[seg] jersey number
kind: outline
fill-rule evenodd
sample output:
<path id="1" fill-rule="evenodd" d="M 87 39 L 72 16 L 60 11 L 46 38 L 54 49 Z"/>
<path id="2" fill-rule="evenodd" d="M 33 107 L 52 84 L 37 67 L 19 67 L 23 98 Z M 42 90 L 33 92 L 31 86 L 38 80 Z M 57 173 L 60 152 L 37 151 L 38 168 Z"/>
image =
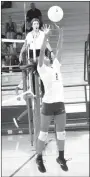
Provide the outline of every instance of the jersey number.
<path id="1" fill-rule="evenodd" d="M 56 80 L 58 80 L 58 74 L 56 72 Z"/>

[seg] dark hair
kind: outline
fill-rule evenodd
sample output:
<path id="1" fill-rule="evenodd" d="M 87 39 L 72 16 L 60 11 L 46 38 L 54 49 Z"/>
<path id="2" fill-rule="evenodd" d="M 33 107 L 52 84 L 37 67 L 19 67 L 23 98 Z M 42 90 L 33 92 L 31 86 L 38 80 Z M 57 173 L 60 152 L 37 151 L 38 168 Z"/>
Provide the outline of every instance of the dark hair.
<path id="1" fill-rule="evenodd" d="M 3 34 L 1 34 L 1 38 L 5 38 L 7 37 Z"/>
<path id="2" fill-rule="evenodd" d="M 46 48 L 45 51 L 45 57 L 46 55 L 49 59 L 50 57 L 50 52 L 48 48 Z"/>
<path id="3" fill-rule="evenodd" d="M 26 22 L 29 22 L 30 21 L 29 17 L 26 17 Z"/>
<path id="4" fill-rule="evenodd" d="M 20 35 L 21 37 L 22 35 L 22 33 L 21 32 L 17 32 L 16 36 Z"/>
<path id="5" fill-rule="evenodd" d="M 52 60 L 51 53 L 47 47 L 45 50 L 45 56 L 49 58 L 49 59 L 52 64 Z"/>
<path id="6" fill-rule="evenodd" d="M 33 5 L 35 6 L 35 4 L 36 3 L 32 2 L 31 1 L 30 6 Z"/>
<path id="7" fill-rule="evenodd" d="M 1 55 L 1 61 L 7 62 L 6 61 L 5 56 L 3 55 Z"/>

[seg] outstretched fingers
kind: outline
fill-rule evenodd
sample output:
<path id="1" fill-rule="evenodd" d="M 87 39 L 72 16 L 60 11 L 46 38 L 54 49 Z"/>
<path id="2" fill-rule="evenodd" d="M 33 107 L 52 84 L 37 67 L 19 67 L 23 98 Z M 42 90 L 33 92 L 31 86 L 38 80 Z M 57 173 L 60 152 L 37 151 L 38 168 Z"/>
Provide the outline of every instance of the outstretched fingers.
<path id="1" fill-rule="evenodd" d="M 43 32 L 46 34 L 44 35 L 49 35 L 50 31 L 50 25 L 44 24 L 43 27 Z"/>

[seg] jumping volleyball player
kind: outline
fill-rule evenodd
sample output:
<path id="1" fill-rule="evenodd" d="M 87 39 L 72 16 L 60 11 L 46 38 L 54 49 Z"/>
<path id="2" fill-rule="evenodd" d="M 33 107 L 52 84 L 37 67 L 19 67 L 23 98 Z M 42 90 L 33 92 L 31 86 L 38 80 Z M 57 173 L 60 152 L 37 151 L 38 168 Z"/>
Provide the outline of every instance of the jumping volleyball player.
<path id="1" fill-rule="evenodd" d="M 43 43 L 41 47 L 40 54 L 38 62 L 38 66 L 37 69 L 41 79 L 43 82 L 45 90 L 45 92 L 42 103 L 41 118 L 41 124 L 40 131 L 37 142 L 37 146 L 36 148 L 37 154 L 36 163 L 40 172 L 46 172 L 46 169 L 43 162 L 42 153 L 44 149 L 46 139 L 47 139 L 48 134 L 48 130 L 52 117 L 54 117 L 54 119 L 56 126 L 57 143 L 58 147 L 59 155 L 57 159 L 56 158 L 57 163 L 59 163 L 63 171 L 68 171 L 68 167 L 66 163 L 67 161 L 64 157 L 64 148 L 65 140 L 66 132 L 65 134 L 66 116 L 64 102 L 64 96 L 63 89 L 62 78 L 60 70 L 60 66 L 61 66 L 59 59 L 60 61 L 60 52 L 58 47 L 57 52 L 58 50 L 56 57 L 53 57 L 52 60 L 45 56 L 45 51 L 46 47 L 47 39 L 49 35 L 49 28 L 46 27 L 44 30 L 45 34 L 43 41 Z"/>

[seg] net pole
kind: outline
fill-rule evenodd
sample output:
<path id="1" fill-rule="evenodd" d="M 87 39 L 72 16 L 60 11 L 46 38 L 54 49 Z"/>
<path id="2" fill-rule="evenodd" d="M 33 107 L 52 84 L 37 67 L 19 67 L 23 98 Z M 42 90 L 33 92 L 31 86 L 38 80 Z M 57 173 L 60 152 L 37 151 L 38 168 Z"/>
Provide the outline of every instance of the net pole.
<path id="1" fill-rule="evenodd" d="M 33 118 L 34 128 L 34 141 L 35 145 L 34 143 L 36 149 L 36 147 L 37 141 L 40 130 L 40 90 L 39 83 L 39 79 L 37 71 L 34 72 L 34 77 L 31 77 L 34 79 L 35 83 L 35 88 L 33 88 L 35 91 L 36 99 L 34 99 L 34 114 Z M 34 41 L 33 50 L 33 61 L 36 62 L 37 62 L 36 59 L 36 53 L 35 42 L 35 38 L 32 40 L 34 40 L 33 43 Z"/>
<path id="2" fill-rule="evenodd" d="M 38 74 L 36 72 L 35 77 L 35 88 L 36 98 L 34 104 L 35 104 L 35 108 L 34 112 L 35 110 L 34 115 L 34 138 L 35 146 L 36 148 L 37 140 L 39 135 L 40 129 L 40 119 L 41 121 L 40 116 L 40 93 L 39 80 Z"/>
<path id="3" fill-rule="evenodd" d="M 29 130 L 30 138 L 31 146 L 33 146 L 33 116 L 32 103 L 32 99 L 28 97 L 27 96 L 27 101 L 26 102 L 28 110 L 28 116 Z M 25 22 L 25 39 L 26 37 L 26 2 L 24 2 L 24 8 Z M 28 47 L 26 42 L 26 51 L 27 49 L 26 57 L 26 62 L 28 65 L 29 54 L 28 50 L 30 49 L 28 48 L 29 46 Z M 29 80 L 29 76 L 30 72 L 28 68 L 27 72 L 27 76 L 26 80 L 28 88 L 30 85 Z M 27 54 L 28 53 L 28 55 Z"/>
<path id="4" fill-rule="evenodd" d="M 25 39 L 26 37 L 26 2 L 24 2 L 24 12 L 25 24 Z"/>
<path id="5" fill-rule="evenodd" d="M 26 96 L 26 103 L 28 111 L 28 119 L 29 127 L 30 141 L 32 147 L 33 145 L 33 116 L 32 103 L 32 99 L 30 97 Z M 25 92 L 27 89 L 27 79 L 26 70 L 22 70 L 23 82 L 23 91 Z"/>

